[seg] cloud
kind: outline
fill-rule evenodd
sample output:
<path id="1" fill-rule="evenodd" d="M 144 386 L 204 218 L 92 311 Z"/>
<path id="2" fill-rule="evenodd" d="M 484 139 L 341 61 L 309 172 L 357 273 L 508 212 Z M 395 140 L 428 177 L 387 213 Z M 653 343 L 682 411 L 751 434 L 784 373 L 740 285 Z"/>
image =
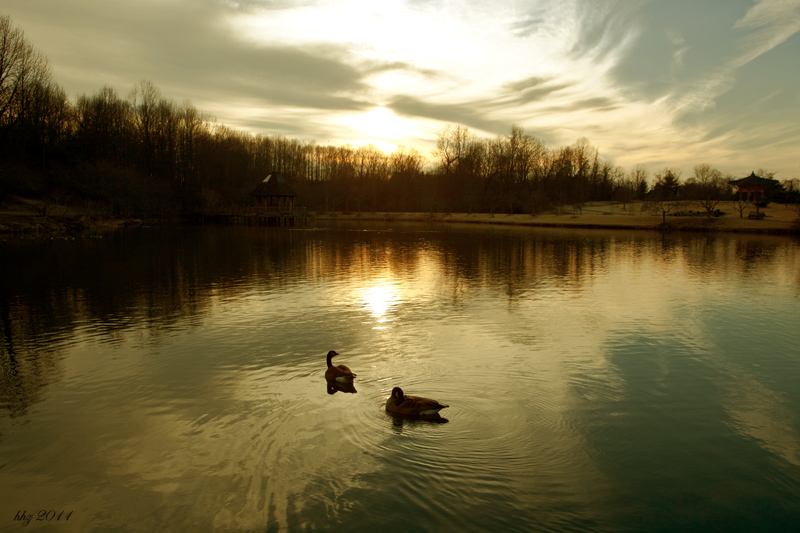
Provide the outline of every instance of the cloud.
<path id="1" fill-rule="evenodd" d="M 795 34 L 800 31 L 800 0 L 756 0 L 755 5 L 748 10 L 744 17 L 736 22 L 734 29 L 739 30 L 750 31 L 742 40 L 743 54 L 733 63 L 737 66 L 754 59 L 781 44 Z"/>
<path id="2" fill-rule="evenodd" d="M 575 38 L 570 51 L 571 58 L 580 58 L 591 57 L 593 61 L 602 61 L 610 55 L 616 55 L 626 51 L 641 32 L 640 10 L 649 0 L 584 0 L 576 4 L 576 21 L 577 27 L 574 33 Z"/>
<path id="3" fill-rule="evenodd" d="M 596 97 L 582 100 L 578 100 L 566 105 L 550 108 L 550 112 L 569 112 L 593 110 L 607 112 L 618 108 L 618 104 L 614 99 L 606 97 Z"/>
<path id="4" fill-rule="evenodd" d="M 734 24 L 730 33 L 736 44 L 737 53 L 728 58 L 722 58 L 718 66 L 682 85 L 678 85 L 669 98 L 677 120 L 687 113 L 694 113 L 715 107 L 717 99 L 735 87 L 741 68 L 781 44 L 800 31 L 800 0 L 761 0 L 747 10 L 746 14 Z"/>
<path id="5" fill-rule="evenodd" d="M 667 34 L 674 47 L 670 72 L 674 75 L 683 67 L 684 57 L 689 50 L 685 40 L 679 31 L 668 31 Z"/>
<path id="6" fill-rule="evenodd" d="M 570 86 L 568 83 L 560 82 L 552 78 L 535 77 L 531 77 L 523 80 L 508 83 L 503 88 L 509 94 L 505 97 L 499 97 L 501 101 L 506 102 L 510 105 L 544 101 L 549 96 Z"/>
<path id="7" fill-rule="evenodd" d="M 464 104 L 438 104 L 425 101 L 407 95 L 405 96 L 397 96 L 387 107 L 396 113 L 404 116 L 437 120 L 445 123 L 460 124 L 470 128 L 496 134 L 508 130 L 511 124 L 505 121 L 492 119 L 481 112 L 482 106 L 475 102 Z"/>
<path id="8" fill-rule="evenodd" d="M 93 94 L 106 84 L 124 95 L 143 78 L 152 81 L 166 97 L 181 101 L 188 99 L 221 122 L 256 133 L 278 134 L 331 143 L 363 142 L 369 131 L 356 132 L 359 124 L 374 127 L 375 110 L 384 106 L 405 119 L 397 144 L 409 142 L 413 118 L 422 153 L 435 141 L 435 130 L 445 124 L 461 124 L 483 134 L 505 134 L 513 123 L 549 143 L 569 143 L 584 135 L 607 156 L 624 164 L 668 160 L 670 150 L 679 161 L 714 153 L 733 162 L 745 157 L 730 149 L 748 144 L 764 148 L 775 139 L 769 132 L 756 139 L 750 132 L 763 132 L 768 122 L 787 139 L 797 139 L 799 86 L 796 57 L 800 50 L 800 0 L 700 2 L 693 0 L 597 0 L 403 1 L 369 2 L 365 0 L 142 0 L 135 2 L 100 0 L 4 0 L 2 8 L 50 60 L 56 77 L 70 95 Z M 789 155 L 779 156 L 788 169 Z M 649 144 L 651 150 L 629 148 Z"/>
<path id="9" fill-rule="evenodd" d="M 265 7 L 262 2 L 232 3 L 178 0 L 167 2 L 110 3 L 87 0 L 79 6 L 50 1 L 48 20 L 58 20 L 58 25 L 46 24 L 47 33 L 33 36 L 32 41 L 48 50 L 58 81 L 68 83 L 72 94 L 92 94 L 106 84 L 116 88 L 123 96 L 143 78 L 152 81 L 166 97 L 191 101 L 202 110 L 211 112 L 232 125 L 267 133 L 297 134 L 306 139 L 308 131 L 304 131 L 302 124 L 292 121 L 281 126 L 273 120 L 259 120 L 265 109 L 271 117 L 293 117 L 305 115 L 300 109 L 328 112 L 358 112 L 365 109 L 364 95 L 369 88 L 364 79 L 378 68 L 402 68 L 401 64 L 370 64 L 362 68 L 351 63 L 346 45 L 334 43 L 293 46 L 277 44 L 255 46 L 235 33 L 226 21 L 230 14 Z M 310 131 L 318 131 L 311 120 Z"/>

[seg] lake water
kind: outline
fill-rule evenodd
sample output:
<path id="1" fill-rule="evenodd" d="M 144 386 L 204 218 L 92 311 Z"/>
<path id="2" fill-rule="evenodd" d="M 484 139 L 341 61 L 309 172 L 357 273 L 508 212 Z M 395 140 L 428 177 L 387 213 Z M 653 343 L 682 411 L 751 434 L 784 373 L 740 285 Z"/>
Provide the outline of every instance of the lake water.
<path id="1" fill-rule="evenodd" d="M 289 230 L 235 227 L 146 228 L 92 239 L 2 243 L 0 294 L 0 529 L 50 531 L 775 531 L 794 529 L 800 519 L 800 242 L 788 237 L 425 225 L 331 223 L 324 227 Z M 395 419 L 382 408 L 393 386 L 451 405 L 441 413 L 449 423 Z M 329 391 L 324 378 L 326 352 L 333 348 L 356 374 L 355 393 Z"/>

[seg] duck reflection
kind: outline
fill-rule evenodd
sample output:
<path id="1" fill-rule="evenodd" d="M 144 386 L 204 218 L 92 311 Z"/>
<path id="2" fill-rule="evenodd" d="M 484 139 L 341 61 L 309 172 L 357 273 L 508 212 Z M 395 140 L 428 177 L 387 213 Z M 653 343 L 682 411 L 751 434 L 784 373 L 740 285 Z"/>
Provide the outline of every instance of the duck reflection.
<path id="1" fill-rule="evenodd" d="M 326 376 L 327 393 L 331 395 L 335 394 L 336 392 L 355 393 L 358 392 L 351 381 L 351 383 L 339 382 L 334 379 L 330 379 Z"/>
<path id="2" fill-rule="evenodd" d="M 412 428 L 414 424 L 422 424 L 426 422 L 437 423 L 446 423 L 450 421 L 447 418 L 443 417 L 437 413 L 432 415 L 403 415 L 388 411 L 386 411 L 386 415 L 390 417 L 395 431 L 401 431 L 405 424 L 412 424 Z"/>

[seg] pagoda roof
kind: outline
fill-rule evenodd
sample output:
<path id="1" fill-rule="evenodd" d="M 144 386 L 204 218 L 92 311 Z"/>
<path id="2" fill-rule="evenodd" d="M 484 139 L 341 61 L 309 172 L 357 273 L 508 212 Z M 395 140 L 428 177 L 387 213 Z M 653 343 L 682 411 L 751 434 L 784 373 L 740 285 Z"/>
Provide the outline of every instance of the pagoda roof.
<path id="1" fill-rule="evenodd" d="M 263 197 L 293 197 L 298 196 L 288 183 L 284 176 L 276 172 L 271 172 L 251 193 L 252 196 Z"/>
<path id="2" fill-rule="evenodd" d="M 732 185 L 737 186 L 754 186 L 767 187 L 779 184 L 778 180 L 763 178 L 754 174 L 754 172 L 751 172 L 751 175 L 741 179 L 735 180 L 728 182 Z"/>

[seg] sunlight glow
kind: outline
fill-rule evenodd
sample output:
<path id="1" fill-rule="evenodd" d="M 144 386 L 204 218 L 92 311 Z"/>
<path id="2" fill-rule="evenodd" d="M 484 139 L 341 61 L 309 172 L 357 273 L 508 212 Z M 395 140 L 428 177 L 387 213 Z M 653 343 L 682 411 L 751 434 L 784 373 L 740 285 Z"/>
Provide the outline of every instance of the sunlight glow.
<path id="1" fill-rule="evenodd" d="M 415 126 L 411 121 L 399 117 L 388 109 L 381 107 L 376 107 L 364 113 L 346 116 L 341 119 L 340 123 L 356 130 L 367 138 L 373 144 L 387 153 L 391 153 L 395 147 L 391 141 L 400 138 L 410 135 Z"/>
<path id="2" fill-rule="evenodd" d="M 392 309 L 396 306 L 399 301 L 399 293 L 396 285 L 385 282 L 383 282 L 364 289 L 361 295 L 361 299 L 364 305 L 371 315 L 375 318 L 377 323 L 384 323 L 390 320 L 388 316 Z"/>
<path id="3" fill-rule="evenodd" d="M 349 65 L 365 74 L 361 80 L 368 89 L 349 96 L 376 106 L 366 112 L 333 119 L 332 135 L 356 146 L 371 144 L 389 154 L 399 145 L 420 145 L 420 139 L 430 140 L 448 119 L 439 124 L 430 117 L 412 116 L 401 118 L 385 107 L 398 97 L 413 95 L 413 99 L 456 110 L 478 104 L 489 105 L 498 122 L 524 124 L 535 117 L 538 128 L 552 121 L 562 127 L 564 111 L 573 109 L 575 103 L 604 95 L 615 96 L 616 89 L 604 79 L 605 71 L 615 63 L 615 54 L 609 52 L 604 61 L 573 57 L 571 50 L 579 32 L 574 6 L 551 5 L 538 7 L 541 17 L 529 26 L 519 26 L 527 9 L 515 4 L 457 6 L 436 4 L 410 4 L 394 1 L 378 4 L 356 0 L 340 2 L 319 1 L 312 5 L 286 5 L 279 9 L 241 11 L 229 17 L 228 22 L 237 38 L 262 46 L 300 46 Z M 575 77 L 566 81 L 571 89 L 553 93 L 546 99 L 533 99 L 521 105 L 518 91 L 510 87 L 524 79 L 553 79 L 560 76 Z M 573 142 L 581 134 L 567 134 L 564 142 Z M 318 46 L 331 42 L 339 43 L 335 48 Z M 586 110 L 579 110 L 578 116 L 587 117 Z M 604 112 L 597 120 L 608 121 Z"/>
<path id="4" fill-rule="evenodd" d="M 734 175 L 748 175 L 753 168 L 769 168 L 785 180 L 799 176 L 796 154 L 800 136 L 797 58 L 800 54 L 800 0 L 757 0 L 715 3 L 713 9 L 700 2 L 673 3 L 666 0 L 517 0 L 481 1 L 359 0 L 146 0 L 142 2 L 102 2 L 95 0 L 6 0 L 3 10 L 51 63 L 56 80 L 69 95 L 92 94 L 105 84 L 124 98 L 138 78 L 154 82 L 168 100 L 188 101 L 223 125 L 255 134 L 274 135 L 327 145 L 373 145 L 388 153 L 401 144 L 430 155 L 443 125 L 461 125 L 485 140 L 507 135 L 513 124 L 555 149 L 585 136 L 605 160 L 626 168 L 643 163 L 652 173 L 667 166 L 683 169 L 685 177 L 697 163 L 706 162 Z"/>
<path id="5" fill-rule="evenodd" d="M 322 0 L 311 3 L 285 3 L 267 8 L 252 7 L 229 14 L 225 20 L 235 38 L 260 47 L 298 47 L 350 68 L 360 82 L 342 90 L 341 96 L 375 107 L 361 114 L 347 115 L 340 109 L 313 125 L 330 137 L 358 146 L 371 144 L 389 154 L 399 145 L 413 146 L 426 153 L 443 125 L 460 121 L 480 136 L 503 135 L 513 123 L 551 144 L 569 144 L 584 136 L 623 167 L 639 164 L 653 165 L 703 159 L 729 161 L 741 156 L 729 147 L 734 138 L 742 144 L 764 141 L 746 132 L 722 133 L 709 138 L 707 125 L 700 122 L 693 128 L 680 118 L 714 111 L 718 98 L 734 87 L 736 70 L 795 35 L 800 27 L 796 15 L 800 0 L 762 0 L 740 15 L 733 28 L 739 33 L 722 36 L 739 43 L 738 54 L 720 61 L 718 66 L 698 79 L 687 67 L 704 41 L 680 29 L 665 28 L 664 52 L 671 58 L 663 67 L 672 80 L 657 91 L 628 83 L 626 67 L 647 52 L 641 46 L 652 27 L 640 17 L 638 6 L 588 2 L 578 0 L 482 3 L 407 2 L 394 0 L 378 3 L 361 0 Z M 388 109 L 397 101 L 408 118 L 400 118 Z M 765 149 L 769 159 L 786 158 Z M 769 107 L 770 102 L 761 102 L 757 109 Z M 636 136 L 619 134 L 634 131 Z"/>

